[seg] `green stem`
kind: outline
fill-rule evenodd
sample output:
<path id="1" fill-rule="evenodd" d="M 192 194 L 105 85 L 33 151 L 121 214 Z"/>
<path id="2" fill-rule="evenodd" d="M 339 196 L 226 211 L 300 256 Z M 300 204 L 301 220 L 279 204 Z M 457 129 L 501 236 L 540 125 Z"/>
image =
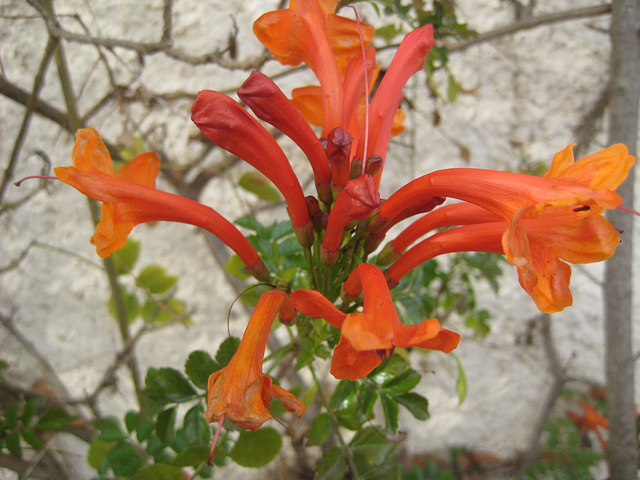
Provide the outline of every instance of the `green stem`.
<path id="1" fill-rule="evenodd" d="M 360 479 L 361 477 L 359 473 L 351 450 L 341 434 L 339 424 L 331 408 L 328 400 L 325 395 L 321 385 L 311 364 L 308 366 L 312 376 L 318 393 L 328 415 L 333 428 L 342 447 L 345 453 L 346 460 L 354 479 Z"/>

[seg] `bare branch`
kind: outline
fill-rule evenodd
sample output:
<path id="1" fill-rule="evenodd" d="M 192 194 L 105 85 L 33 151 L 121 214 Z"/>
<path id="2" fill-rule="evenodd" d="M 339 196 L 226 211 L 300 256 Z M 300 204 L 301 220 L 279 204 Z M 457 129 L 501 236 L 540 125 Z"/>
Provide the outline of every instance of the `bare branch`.
<path id="1" fill-rule="evenodd" d="M 611 3 L 597 6 L 581 8 L 532 17 L 526 17 L 509 25 L 503 26 L 489 32 L 480 34 L 468 40 L 456 43 L 450 45 L 446 45 L 450 52 L 457 51 L 461 51 L 478 44 L 493 40 L 524 30 L 528 30 L 543 25 L 603 15 L 610 13 L 612 8 Z"/>

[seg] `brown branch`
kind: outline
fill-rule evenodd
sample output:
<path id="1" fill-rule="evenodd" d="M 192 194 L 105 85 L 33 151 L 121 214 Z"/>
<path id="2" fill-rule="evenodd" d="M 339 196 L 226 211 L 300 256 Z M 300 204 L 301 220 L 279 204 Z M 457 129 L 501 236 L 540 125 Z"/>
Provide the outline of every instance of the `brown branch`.
<path id="1" fill-rule="evenodd" d="M 543 25 L 603 15 L 610 13 L 612 8 L 611 4 L 606 4 L 595 6 L 575 9 L 543 15 L 532 17 L 528 17 L 505 26 L 497 28 L 489 32 L 480 34 L 470 39 L 449 45 L 445 44 L 450 52 L 457 51 L 462 51 L 472 46 L 516 33 L 520 31 L 534 28 Z"/>
<path id="2" fill-rule="evenodd" d="M 58 45 L 58 40 L 50 38 L 48 41 L 35 78 L 33 87 L 29 102 L 27 104 L 22 123 L 12 151 L 8 165 L 5 169 L 0 187 L 0 203 L 4 197 L 5 192 L 13 177 L 20 153 L 28 132 L 31 120 L 35 107 L 35 103 L 44 84 L 47 69 Z"/>
<path id="3" fill-rule="evenodd" d="M 524 471 L 532 465 L 536 458 L 541 437 L 544 430 L 545 423 L 562 391 L 563 387 L 571 378 L 566 375 L 566 367 L 561 366 L 553 340 L 551 329 L 551 319 L 549 314 L 541 314 L 538 322 L 541 327 L 543 344 L 546 355 L 553 378 L 553 383 L 545 399 L 536 421 L 527 447 L 521 461 L 518 471 L 518 478 L 523 478 Z"/>

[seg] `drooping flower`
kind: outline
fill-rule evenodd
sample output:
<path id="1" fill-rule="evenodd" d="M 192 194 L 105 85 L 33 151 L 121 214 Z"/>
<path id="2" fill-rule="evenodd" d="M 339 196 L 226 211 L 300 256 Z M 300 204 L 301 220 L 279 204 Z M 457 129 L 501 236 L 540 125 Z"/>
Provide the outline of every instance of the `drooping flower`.
<path id="1" fill-rule="evenodd" d="M 208 381 L 207 406 L 204 416 L 207 422 L 212 423 L 220 420 L 223 415 L 236 425 L 249 430 L 256 430 L 272 416 L 268 409 L 273 397 L 281 401 L 287 410 L 299 417 L 305 412 L 304 404 L 293 395 L 277 385 L 273 384 L 271 377 L 262 373 L 262 363 L 270 330 L 276 314 L 287 300 L 287 296 L 283 291 L 273 290 L 262 294 L 250 319 L 238 349 L 227 366 L 212 374 Z"/>
<path id="2" fill-rule="evenodd" d="M 442 328 L 437 320 L 433 319 L 426 320 L 417 325 L 404 325 L 399 318 L 383 273 L 376 265 L 361 263 L 350 275 L 343 287 L 348 297 L 356 297 L 362 291 L 364 301 L 361 312 L 348 314 L 342 312 L 320 293 L 313 290 L 297 290 L 292 293 L 291 300 L 296 309 L 305 315 L 322 318 L 335 327 L 341 329 L 342 333 L 340 340 L 334 351 L 330 372 L 338 379 L 346 378 L 353 380 L 366 376 L 398 347 L 402 348 L 417 347 L 442 351 L 448 353 L 457 347 L 460 338 L 459 334 Z"/>
<path id="3" fill-rule="evenodd" d="M 95 128 L 80 129 L 76 134 L 76 143 L 73 150 L 73 166 L 56 168 L 55 173 L 59 180 L 70 185 L 89 197 L 102 202 L 102 218 L 91 240 L 96 247 L 98 255 L 104 258 L 123 247 L 131 230 L 138 224 L 155 221 L 166 221 L 190 224 L 203 228 L 219 238 L 240 257 L 252 275 L 261 280 L 270 279 L 268 269 L 252 245 L 235 226 L 211 208 L 190 199 L 155 189 L 156 175 L 160 168 L 160 161 L 154 153 L 145 153 L 137 157 L 118 171 L 114 171 L 110 154 Z"/>

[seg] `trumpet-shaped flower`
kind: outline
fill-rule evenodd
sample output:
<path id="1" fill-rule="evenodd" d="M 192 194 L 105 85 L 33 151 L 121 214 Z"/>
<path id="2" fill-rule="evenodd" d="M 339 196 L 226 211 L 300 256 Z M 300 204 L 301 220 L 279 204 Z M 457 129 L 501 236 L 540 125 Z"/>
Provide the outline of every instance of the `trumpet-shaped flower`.
<path id="1" fill-rule="evenodd" d="M 98 255 L 104 258 L 123 247 L 131 230 L 138 224 L 155 221 L 167 221 L 191 224 L 207 230 L 219 238 L 239 256 L 253 276 L 263 280 L 269 279 L 269 273 L 264 263 L 252 245 L 235 226 L 211 208 L 189 199 L 156 189 L 155 184 L 157 174 L 160 168 L 160 161 L 154 153 L 145 153 L 137 157 L 118 171 L 114 171 L 110 154 L 95 128 L 80 129 L 76 134 L 76 143 L 73 150 L 73 166 L 56 168 L 55 173 L 59 180 L 72 186 L 84 194 L 102 203 L 102 218 L 90 242 L 96 246 Z"/>
<path id="2" fill-rule="evenodd" d="M 324 127 L 326 132 L 341 125 L 343 116 L 344 92 L 340 70 L 346 68 L 347 61 L 362 51 L 360 31 L 366 47 L 373 37 L 373 27 L 366 25 L 359 25 L 355 21 L 336 15 L 337 0 L 296 0 L 291 2 L 289 8 L 266 13 L 254 22 L 254 32 L 259 40 L 272 52 L 277 60 L 286 65 L 297 65 L 304 62 L 311 68 L 320 81 L 323 100 Z"/>
<path id="3" fill-rule="evenodd" d="M 338 379 L 346 378 L 353 380 L 366 376 L 398 347 L 402 348 L 417 347 L 442 351 L 448 353 L 457 347 L 460 338 L 459 334 L 442 328 L 437 320 L 433 319 L 426 320 L 417 325 L 403 325 L 399 318 L 391 297 L 383 272 L 375 265 L 362 263 L 352 272 L 344 286 L 348 296 L 355 297 L 362 291 L 364 301 L 361 313 L 346 314 L 342 312 L 320 293 L 312 290 L 295 290 L 291 296 L 291 300 L 296 309 L 305 315 L 324 318 L 327 322 L 342 331 L 341 338 L 334 351 L 330 372 Z"/>
<path id="4" fill-rule="evenodd" d="M 207 406 L 204 416 L 208 423 L 219 421 L 223 415 L 236 425 L 249 430 L 256 430 L 272 416 L 268 409 L 273 397 L 282 402 L 286 409 L 299 417 L 305 412 L 304 404 L 287 391 L 273 383 L 271 377 L 262 373 L 262 364 L 268 337 L 274 318 L 287 299 L 287 295 L 281 291 L 273 290 L 263 293 L 248 324 L 238 349 L 227 366 L 212 374 L 208 381 Z"/>
<path id="5" fill-rule="evenodd" d="M 511 224 L 501 221 L 468 225 L 454 228 L 437 233 L 420 242 L 400 256 L 385 273 L 391 286 L 395 285 L 411 270 L 427 260 L 446 253 L 469 251 L 503 253 L 511 264 L 517 267 L 520 284 L 531 297 L 542 312 L 549 313 L 557 312 L 572 304 L 572 297 L 569 287 L 571 270 L 567 262 L 578 264 L 601 261 L 611 256 L 619 243 L 619 235 L 605 218 L 599 215 L 587 216 L 582 212 L 570 212 L 529 219 L 515 218 Z"/>
<path id="6" fill-rule="evenodd" d="M 241 158 L 264 174 L 277 187 L 284 197 L 299 241 L 302 245 L 309 246 L 313 241 L 309 214 L 301 186 L 285 154 L 270 133 L 241 106 L 228 96 L 215 91 L 206 90 L 200 92 L 192 107 L 192 119 L 206 137 L 220 147 Z"/>

